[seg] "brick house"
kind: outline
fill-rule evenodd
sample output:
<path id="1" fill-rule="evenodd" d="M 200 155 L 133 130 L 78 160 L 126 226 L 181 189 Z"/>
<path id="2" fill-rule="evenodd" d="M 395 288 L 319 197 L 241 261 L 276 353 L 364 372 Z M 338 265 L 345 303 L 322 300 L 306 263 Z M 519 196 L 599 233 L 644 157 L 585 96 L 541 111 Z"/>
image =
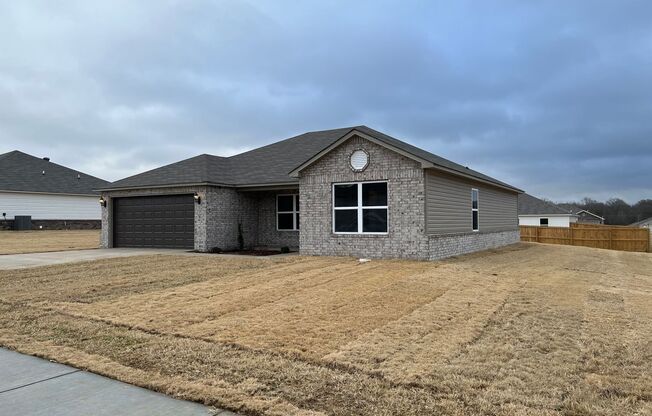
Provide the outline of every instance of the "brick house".
<path id="1" fill-rule="evenodd" d="M 380 258 L 436 259 L 501 246 L 519 241 L 517 203 L 519 189 L 364 126 L 307 133 L 228 158 L 209 155 L 201 155 L 117 181 L 101 189 L 103 247 L 169 247 L 208 251 L 216 247 L 226 250 L 248 247 L 290 247 L 308 255 L 339 255 Z"/>

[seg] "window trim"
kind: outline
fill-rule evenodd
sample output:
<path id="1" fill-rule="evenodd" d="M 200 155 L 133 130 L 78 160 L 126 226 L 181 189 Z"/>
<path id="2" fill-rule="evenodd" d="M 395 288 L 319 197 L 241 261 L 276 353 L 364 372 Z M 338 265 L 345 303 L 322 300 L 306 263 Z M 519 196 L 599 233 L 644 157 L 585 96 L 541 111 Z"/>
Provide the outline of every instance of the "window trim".
<path id="1" fill-rule="evenodd" d="M 331 189 L 332 197 L 332 217 L 332 233 L 338 235 L 388 235 L 390 227 L 389 202 L 390 198 L 389 191 L 389 185 L 387 180 L 376 180 L 374 181 L 340 182 L 332 183 Z M 364 209 L 385 209 L 387 212 L 387 231 L 383 232 L 363 232 L 363 213 Z M 375 183 L 385 183 L 387 191 L 387 205 L 381 206 L 363 206 L 362 189 L 362 184 L 372 184 Z M 358 232 L 339 232 L 335 230 L 335 210 L 357 210 Z M 340 207 L 335 207 L 335 186 L 339 185 L 357 185 L 358 206 Z"/>
<path id="2" fill-rule="evenodd" d="M 471 207 L 472 217 L 471 221 L 472 229 L 473 232 L 479 232 L 480 230 L 479 205 L 480 207 L 479 196 L 479 192 L 478 188 L 472 188 L 471 191 Z M 477 228 L 473 228 L 473 213 L 476 212 L 477 218 Z M 477 197 L 477 207 L 473 208 L 474 197 L 474 192 L 476 193 Z"/>
<path id="3" fill-rule="evenodd" d="M 292 232 L 301 230 L 297 226 L 297 214 L 300 214 L 300 206 L 298 211 L 297 208 L 297 201 L 299 198 L 299 194 L 298 193 L 294 194 L 276 194 L 276 230 L 282 232 Z M 292 214 L 293 218 L 293 229 L 279 229 L 279 214 Z M 279 196 L 292 196 L 292 211 L 279 211 Z"/>

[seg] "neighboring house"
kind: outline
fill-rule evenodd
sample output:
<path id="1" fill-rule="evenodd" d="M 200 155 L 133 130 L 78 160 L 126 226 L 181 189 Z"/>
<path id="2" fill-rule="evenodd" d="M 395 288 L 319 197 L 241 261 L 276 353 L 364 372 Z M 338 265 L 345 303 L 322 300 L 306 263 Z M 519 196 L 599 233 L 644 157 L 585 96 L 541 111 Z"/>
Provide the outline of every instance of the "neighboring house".
<path id="1" fill-rule="evenodd" d="M 204 252 L 217 248 L 227 250 L 239 248 L 241 240 L 245 247 L 293 247 L 308 255 L 347 255 L 361 257 L 397 257 L 421 259 L 436 259 L 518 242 L 517 197 L 519 189 L 364 126 L 311 132 L 227 158 L 204 154 L 117 181 L 101 189 L 106 206 L 102 213 L 102 247 L 175 247 L 193 249 Z"/>
<path id="2" fill-rule="evenodd" d="M 575 205 L 571 204 L 558 204 L 561 208 L 566 209 L 576 215 L 577 215 L 577 222 L 585 224 L 604 224 L 604 218 L 596 214 L 589 211 L 583 209 Z"/>
<path id="3" fill-rule="evenodd" d="M 652 229 L 652 217 L 645 219 L 638 221 L 629 225 L 631 227 L 645 228 L 649 228 Z"/>
<path id="4" fill-rule="evenodd" d="M 570 224 L 577 222 L 578 218 L 575 214 L 551 202 L 545 201 L 528 194 L 523 193 L 518 196 L 518 213 L 519 225 L 530 226 L 543 226 L 570 227 Z"/>
<path id="5" fill-rule="evenodd" d="M 598 215 L 589 211 L 581 209 L 575 212 L 578 217 L 578 223 L 591 224 L 604 224 L 605 219 Z"/>
<path id="6" fill-rule="evenodd" d="M 99 194 L 95 189 L 106 186 L 109 182 L 57 164 L 49 161 L 49 158 L 39 158 L 16 150 L 0 155 L 0 216 L 0 228 L 11 228 L 15 216 L 31 216 L 33 228 L 55 229 L 70 228 L 100 228 L 101 208 L 98 202 Z"/>

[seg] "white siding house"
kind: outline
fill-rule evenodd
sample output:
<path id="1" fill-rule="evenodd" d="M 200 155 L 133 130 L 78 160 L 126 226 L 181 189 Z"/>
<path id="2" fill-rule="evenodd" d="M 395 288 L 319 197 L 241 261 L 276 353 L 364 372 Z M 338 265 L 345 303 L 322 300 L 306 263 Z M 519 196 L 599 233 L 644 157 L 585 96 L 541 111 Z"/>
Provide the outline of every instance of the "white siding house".
<path id="1" fill-rule="evenodd" d="M 548 215 L 519 215 L 519 225 L 530 226 L 539 226 L 562 227 L 570 227 L 570 224 L 577 222 L 577 217 L 573 215 L 559 215 L 552 214 Z"/>
<path id="2" fill-rule="evenodd" d="M 578 216 L 562 208 L 551 202 L 540 199 L 524 193 L 519 195 L 518 200 L 518 217 L 519 225 L 528 226 L 570 227 L 570 224 L 578 222 Z"/>
<path id="3" fill-rule="evenodd" d="M 95 190 L 109 183 L 103 180 L 52 162 L 47 158 L 39 158 L 16 150 L 0 155 L 0 229 L 13 229 L 15 216 L 30 216 L 33 222 L 32 228 L 42 229 L 73 228 L 99 228 L 101 221 L 101 207 L 99 203 L 99 193 Z"/>
<path id="4" fill-rule="evenodd" d="M 98 202 L 98 196 L 35 193 L 0 192 L 0 215 L 9 220 L 13 220 L 16 215 L 26 215 L 31 216 L 33 220 L 101 220 L 101 208 Z"/>

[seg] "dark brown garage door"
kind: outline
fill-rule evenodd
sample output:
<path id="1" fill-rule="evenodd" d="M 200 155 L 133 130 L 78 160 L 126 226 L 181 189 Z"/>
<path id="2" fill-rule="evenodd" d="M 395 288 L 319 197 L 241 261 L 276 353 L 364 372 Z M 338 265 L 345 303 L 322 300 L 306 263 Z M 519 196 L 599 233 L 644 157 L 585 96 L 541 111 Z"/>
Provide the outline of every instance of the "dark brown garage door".
<path id="1" fill-rule="evenodd" d="M 117 198 L 113 200 L 114 247 L 144 247 L 167 248 L 194 248 L 194 200 L 193 195 L 167 195 L 158 196 Z"/>

